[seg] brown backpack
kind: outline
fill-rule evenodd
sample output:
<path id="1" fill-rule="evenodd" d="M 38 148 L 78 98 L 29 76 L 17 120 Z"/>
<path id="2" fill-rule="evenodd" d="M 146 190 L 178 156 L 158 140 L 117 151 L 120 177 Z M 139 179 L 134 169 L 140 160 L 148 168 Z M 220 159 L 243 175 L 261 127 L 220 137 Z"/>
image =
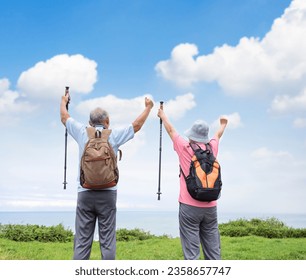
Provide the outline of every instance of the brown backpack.
<path id="1" fill-rule="evenodd" d="M 117 159 L 112 147 L 108 142 L 108 138 L 112 130 L 107 129 L 103 129 L 102 131 L 97 130 L 93 127 L 88 127 L 86 128 L 89 139 L 84 149 L 84 152 L 81 159 L 80 170 L 80 183 L 82 187 L 89 189 L 102 189 L 112 187 L 118 184 L 119 177 L 119 171 L 117 165 Z"/>

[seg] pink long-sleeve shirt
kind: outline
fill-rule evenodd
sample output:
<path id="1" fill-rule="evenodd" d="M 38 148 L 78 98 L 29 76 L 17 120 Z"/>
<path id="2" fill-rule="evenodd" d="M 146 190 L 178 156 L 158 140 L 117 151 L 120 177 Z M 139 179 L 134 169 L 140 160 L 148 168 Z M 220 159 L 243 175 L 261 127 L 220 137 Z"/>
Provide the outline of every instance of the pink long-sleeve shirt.
<path id="1" fill-rule="evenodd" d="M 189 175 L 189 171 L 191 159 L 194 154 L 189 142 L 182 137 L 176 132 L 173 136 L 173 146 L 179 158 L 179 163 L 185 175 L 187 176 Z M 217 205 L 217 201 L 203 202 L 193 199 L 190 195 L 187 189 L 186 183 L 183 174 L 180 177 L 180 183 L 179 202 L 189 205 L 197 207 L 213 207 Z M 217 157 L 218 151 L 218 146 L 219 142 L 217 138 L 212 138 L 209 143 L 210 143 L 214 156 Z M 206 149 L 205 144 L 197 143 L 204 151 Z"/>

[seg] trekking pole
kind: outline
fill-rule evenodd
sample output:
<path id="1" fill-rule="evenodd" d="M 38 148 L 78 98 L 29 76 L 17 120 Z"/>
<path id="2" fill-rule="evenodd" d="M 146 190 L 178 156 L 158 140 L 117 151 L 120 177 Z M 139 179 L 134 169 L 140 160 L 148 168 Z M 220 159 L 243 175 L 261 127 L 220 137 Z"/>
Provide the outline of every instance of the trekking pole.
<path id="1" fill-rule="evenodd" d="M 161 185 L 160 187 L 161 179 L 161 160 L 162 144 L 162 120 L 160 117 L 160 137 L 159 154 L 159 171 L 158 188 L 158 193 L 157 191 L 158 196 L 158 200 L 160 200 L 161 190 Z M 163 103 L 165 102 L 161 101 L 160 102 L 160 109 L 163 110 Z"/>
<path id="2" fill-rule="evenodd" d="M 67 162 L 67 142 L 68 132 L 66 127 L 65 132 L 65 152 L 64 169 L 64 183 L 63 181 L 64 187 L 64 191 L 66 188 L 67 183 L 66 178 Z M 66 105 L 66 108 L 68 112 L 68 105 L 70 101 L 69 91 L 69 87 L 67 86 L 66 85 L 65 92 L 65 96 L 67 95 L 69 96 L 68 101 Z"/>

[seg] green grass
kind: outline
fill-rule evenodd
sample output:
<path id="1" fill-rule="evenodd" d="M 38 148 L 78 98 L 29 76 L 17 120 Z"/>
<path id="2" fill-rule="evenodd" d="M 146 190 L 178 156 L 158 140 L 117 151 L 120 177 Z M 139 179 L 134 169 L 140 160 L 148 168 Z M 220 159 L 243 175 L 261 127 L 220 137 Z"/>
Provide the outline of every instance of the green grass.
<path id="1" fill-rule="evenodd" d="M 254 236 L 248 236 L 244 237 L 222 237 L 222 258 L 229 260 L 306 260 L 306 238 L 293 238 L 271 239 L 262 237 Z"/>
<path id="2" fill-rule="evenodd" d="M 60 260 L 71 259 L 72 255 L 73 247 L 73 242 L 65 243 L 60 243 L 52 242 L 44 243 L 36 241 L 26 242 L 22 242 L 5 239 L 0 239 L 0 259 L 5 260 Z"/>
<path id="3" fill-rule="evenodd" d="M 227 260 L 306 260 L 306 238 L 292 238 L 272 239 L 254 236 L 236 237 L 229 237 L 225 236 L 221 237 L 222 259 Z M 183 260 L 183 255 L 179 238 L 151 238 L 153 239 L 129 241 L 128 242 L 122 241 L 117 241 L 117 260 Z M 73 242 L 63 243 L 58 243 L 52 242 L 44 243 L 35 241 L 27 242 L 20 242 L 4 239 L 0 239 L 0 259 L 5 260 L 21 260 L 25 259 L 30 260 L 68 260 L 72 258 L 73 248 Z M 91 255 L 91 260 L 100 260 L 101 256 L 98 242 L 94 242 Z"/>
<path id="4" fill-rule="evenodd" d="M 288 227 L 282 222 L 274 218 L 270 218 L 266 220 L 255 219 L 247 220 L 241 219 L 223 224 L 219 225 L 221 236 L 221 249 L 222 259 L 227 260 L 306 260 L 306 228 L 296 229 Z M 49 227 L 33 225 L 0 225 L 0 259 L 5 260 L 68 260 L 72 259 L 73 250 L 72 231 L 64 229 L 62 225 Z M 173 238 L 166 236 L 156 236 L 139 229 L 128 230 L 124 229 L 117 230 L 117 260 L 183 260 L 183 255 L 179 238 Z M 101 259 L 99 242 L 94 242 L 92 247 L 91 260 L 97 260 Z M 203 259 L 203 253 L 200 258 Z"/>

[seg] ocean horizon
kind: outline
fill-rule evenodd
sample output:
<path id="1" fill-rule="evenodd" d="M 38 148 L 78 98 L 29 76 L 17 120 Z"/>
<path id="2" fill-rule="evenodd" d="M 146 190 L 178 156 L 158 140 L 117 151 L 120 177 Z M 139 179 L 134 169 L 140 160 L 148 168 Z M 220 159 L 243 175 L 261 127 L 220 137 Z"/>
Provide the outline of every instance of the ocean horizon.
<path id="1" fill-rule="evenodd" d="M 130 229 L 138 228 L 155 235 L 167 235 L 173 237 L 179 237 L 178 211 L 131 211 L 117 210 L 117 229 L 125 228 Z M 33 211 L 9 211 L 11 212 L 0 211 L 0 224 L 35 224 L 49 226 L 61 224 L 66 228 L 71 229 L 74 233 L 75 211 L 47 211 L 43 212 Z M 288 226 L 295 228 L 306 228 L 306 214 L 276 214 L 242 213 L 224 213 L 220 212 L 218 215 L 219 224 L 243 218 L 244 219 L 249 219 L 256 218 L 265 219 L 273 217 L 283 222 Z M 98 239 L 97 231 L 96 229 L 95 240 Z"/>

